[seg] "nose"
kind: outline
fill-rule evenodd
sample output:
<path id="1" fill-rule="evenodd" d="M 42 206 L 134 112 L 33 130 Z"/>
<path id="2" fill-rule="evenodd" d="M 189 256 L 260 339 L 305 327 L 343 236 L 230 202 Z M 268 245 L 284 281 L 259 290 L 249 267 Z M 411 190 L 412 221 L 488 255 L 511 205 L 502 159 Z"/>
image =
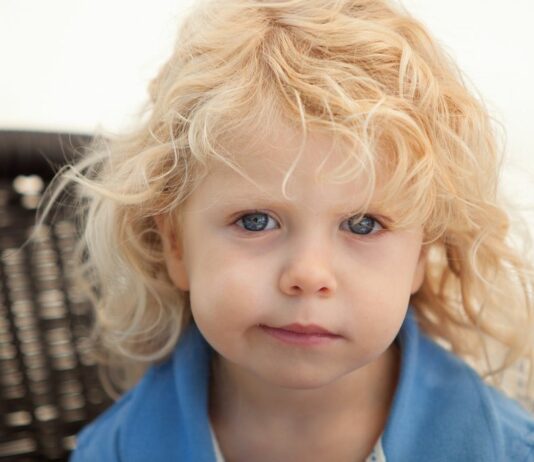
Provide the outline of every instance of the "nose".
<path id="1" fill-rule="evenodd" d="M 280 290 L 287 295 L 294 296 L 316 295 L 322 297 L 328 297 L 333 295 L 336 291 L 337 285 L 330 254 L 324 250 L 312 245 L 308 245 L 305 249 L 301 249 L 292 253 L 288 258 L 286 264 L 281 273 L 279 282 Z"/>

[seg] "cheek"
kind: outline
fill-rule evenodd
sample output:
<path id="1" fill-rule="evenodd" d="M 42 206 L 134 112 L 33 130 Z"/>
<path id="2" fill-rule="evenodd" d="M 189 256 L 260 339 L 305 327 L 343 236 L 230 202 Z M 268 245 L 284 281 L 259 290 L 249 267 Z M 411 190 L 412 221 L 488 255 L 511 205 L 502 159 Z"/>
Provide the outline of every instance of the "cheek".
<path id="1" fill-rule="evenodd" d="M 405 317 L 410 299 L 412 283 L 417 261 L 415 253 L 409 252 L 396 252 L 394 248 L 388 250 L 383 248 L 373 254 L 368 254 L 358 267 L 364 268 L 344 279 L 344 287 L 348 288 L 346 292 L 347 299 L 346 303 L 352 307 L 349 323 L 353 326 L 351 330 L 356 333 L 354 340 L 360 345 L 362 350 L 373 356 L 378 352 L 382 351 L 393 341 L 399 330 Z"/>
<path id="2" fill-rule="evenodd" d="M 206 340 L 218 353 L 227 358 L 237 358 L 242 353 L 244 334 L 250 331 L 253 327 L 267 318 L 271 305 L 266 301 L 269 299 L 266 279 L 260 275 L 256 266 L 234 257 L 220 255 L 201 262 L 197 260 L 199 264 L 191 274 L 190 297 L 192 315 L 199 329 Z"/>
<path id="3" fill-rule="evenodd" d="M 394 236 L 384 246 L 370 249 L 368 254 L 364 255 L 366 271 L 362 273 L 370 292 L 372 292 L 379 297 L 391 297 L 395 299 L 404 299 L 408 302 L 416 274 L 419 259 L 420 247 L 417 243 L 410 240 L 400 240 Z"/>
<path id="4" fill-rule="evenodd" d="M 356 304 L 381 308 L 373 310 L 384 313 L 399 306 L 403 307 L 409 301 L 415 267 L 415 263 L 397 260 L 378 254 L 375 258 L 367 259 L 365 265 L 358 265 L 359 270 L 355 273 L 345 272 L 344 284 Z"/>
<path id="5" fill-rule="evenodd" d="M 264 310 L 266 304 L 261 301 L 266 299 L 268 283 L 264 269 L 258 267 L 259 263 L 249 258 L 241 256 L 236 252 L 223 252 L 207 249 L 199 258 L 195 258 L 195 264 L 191 267 L 190 276 L 190 296 L 192 312 L 195 318 L 202 317 L 206 322 L 223 325 L 231 325 L 237 328 L 260 321 L 262 306 Z"/>
<path id="6" fill-rule="evenodd" d="M 345 323 L 347 336 L 355 345 L 354 351 L 357 353 L 362 365 L 371 361 L 377 358 L 391 345 L 398 333 L 401 327 L 407 312 L 408 305 L 405 300 L 397 299 L 383 293 L 388 291 L 382 291 L 375 293 L 375 297 L 362 300 L 363 306 L 355 307 L 354 313 L 349 320 Z M 370 293 L 366 290 L 366 294 Z"/>

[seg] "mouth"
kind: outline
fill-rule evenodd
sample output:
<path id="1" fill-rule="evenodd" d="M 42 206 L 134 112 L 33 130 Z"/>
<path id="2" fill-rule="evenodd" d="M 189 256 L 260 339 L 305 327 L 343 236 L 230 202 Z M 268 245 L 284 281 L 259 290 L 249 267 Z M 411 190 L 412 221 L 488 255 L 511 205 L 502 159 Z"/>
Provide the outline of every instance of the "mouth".
<path id="1" fill-rule="evenodd" d="M 285 331 L 292 333 L 310 335 L 318 335 L 337 336 L 337 335 L 320 326 L 312 324 L 307 325 L 297 324 L 299 323 L 294 323 L 289 325 L 277 327 L 275 328 L 277 329 Z"/>
<path id="2" fill-rule="evenodd" d="M 280 327 L 272 327 L 260 324 L 259 327 L 265 332 L 283 342 L 288 344 L 304 346 L 315 346 L 327 344 L 341 338 L 341 336 L 333 333 L 322 327 L 315 325 L 308 325 L 292 324 Z"/>

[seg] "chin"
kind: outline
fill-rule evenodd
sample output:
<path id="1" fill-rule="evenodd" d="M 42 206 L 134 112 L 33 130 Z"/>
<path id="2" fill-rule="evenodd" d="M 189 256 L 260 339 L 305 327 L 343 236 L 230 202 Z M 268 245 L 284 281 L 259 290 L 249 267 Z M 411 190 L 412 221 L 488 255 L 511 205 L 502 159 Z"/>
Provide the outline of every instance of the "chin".
<path id="1" fill-rule="evenodd" d="M 345 374 L 339 374 L 328 373 L 324 370 L 308 371 L 282 371 L 278 370 L 273 373 L 268 375 L 260 374 L 262 379 L 282 388 L 297 390 L 310 390 L 317 389 L 330 384 L 334 382 Z"/>

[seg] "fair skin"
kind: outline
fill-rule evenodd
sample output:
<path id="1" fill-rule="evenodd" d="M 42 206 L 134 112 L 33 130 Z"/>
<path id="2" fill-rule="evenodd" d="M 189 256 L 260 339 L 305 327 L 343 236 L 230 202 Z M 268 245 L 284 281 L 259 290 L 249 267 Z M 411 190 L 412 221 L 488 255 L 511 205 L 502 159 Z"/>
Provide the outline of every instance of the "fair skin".
<path id="1" fill-rule="evenodd" d="M 165 217 L 155 219 L 162 235 L 168 275 L 179 289 L 190 293 L 192 315 L 202 334 L 215 350 L 210 390 L 210 419 L 227 462 L 256 461 L 282 462 L 290 460 L 355 462 L 366 459 L 384 428 L 398 378 L 400 353 L 394 340 L 403 322 L 411 295 L 422 285 L 424 270 L 424 253 L 422 249 L 422 228 L 390 230 L 385 225 L 395 219 L 384 210 L 368 210 L 366 218 L 349 219 L 362 203 L 357 181 L 342 184 L 322 183 L 314 174 L 332 145 L 327 135 L 311 134 L 288 184 L 289 200 L 282 193 L 282 181 L 300 145 L 293 132 L 281 127 L 274 140 L 262 140 L 252 151 L 236 146 L 227 146 L 254 184 L 222 164 L 214 163 L 208 175 L 184 203 L 182 236 L 174 235 Z M 293 323 L 317 324 L 338 335 L 334 340 L 321 345 L 305 346 L 288 344 L 265 332 L 259 325 L 278 327 Z M 333 168 L 341 159 L 341 153 L 335 149 L 325 165 Z"/>

